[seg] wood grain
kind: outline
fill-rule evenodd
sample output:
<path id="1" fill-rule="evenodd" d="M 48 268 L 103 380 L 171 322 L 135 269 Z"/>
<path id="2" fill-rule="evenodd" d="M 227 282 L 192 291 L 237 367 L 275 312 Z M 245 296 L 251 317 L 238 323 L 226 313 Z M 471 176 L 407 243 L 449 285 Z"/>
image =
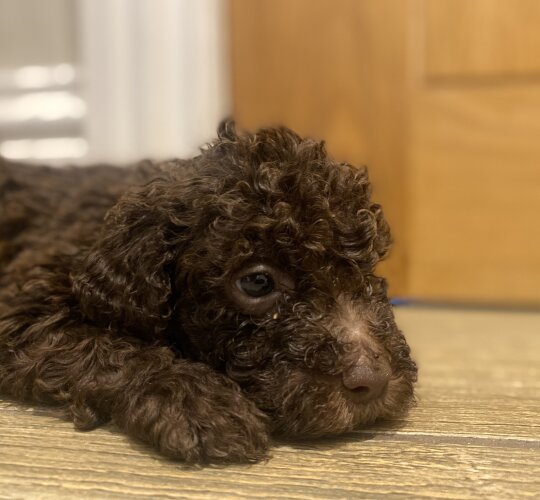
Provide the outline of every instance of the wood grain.
<path id="1" fill-rule="evenodd" d="M 0 403 L 0 495 L 1 499 L 108 498 L 381 498 L 534 498 L 540 489 L 540 314 L 438 309 L 400 308 L 397 312 L 398 322 L 407 333 L 420 367 L 419 404 L 405 421 L 377 426 L 337 439 L 305 443 L 280 443 L 267 463 L 250 466 L 234 466 L 222 468 L 189 468 L 163 459 L 144 446 L 130 442 L 110 425 L 86 434 L 74 431 L 71 424 L 58 419 L 47 409 Z"/>
<path id="2" fill-rule="evenodd" d="M 540 211 L 540 85 L 524 86 L 499 86 L 488 88 L 426 88 L 417 92 L 414 99 L 415 112 L 410 143 L 411 167 L 410 184 L 411 188 L 409 254 L 409 293 L 413 296 L 459 301 L 479 301 L 495 303 L 540 304 L 540 226 L 536 219 Z"/>
<path id="3" fill-rule="evenodd" d="M 512 49 L 513 39 L 530 30 L 539 5 L 523 0 L 515 2 L 479 2 L 413 0 L 411 4 L 410 41 L 412 83 L 411 87 L 408 156 L 409 203 L 408 246 L 408 293 L 413 297 L 445 301 L 501 304 L 540 305 L 540 229 L 535 216 L 540 212 L 540 118 L 540 86 L 537 80 L 502 79 L 483 70 L 482 57 L 467 58 L 465 50 L 454 38 L 464 36 L 471 42 L 466 50 L 473 54 L 479 48 L 492 55 L 484 61 L 495 61 L 512 72 L 512 62 L 523 53 L 537 61 L 535 43 L 522 41 L 518 52 Z M 464 63 L 470 77 L 476 75 L 467 65 L 471 64 L 485 75 L 482 79 L 440 78 L 434 82 L 431 64 L 423 65 L 423 56 L 433 50 L 438 54 L 432 58 L 441 68 L 458 60 Z M 432 26 L 424 37 L 424 21 Z M 513 33 L 505 36 L 503 25 Z M 533 34 L 540 41 L 536 27 Z M 497 44 L 507 44 L 505 50 Z"/>
<path id="4" fill-rule="evenodd" d="M 491 0 L 425 0 L 425 63 L 427 77 L 434 79 L 528 77 L 535 75 L 540 77 L 540 32 L 538 28 L 540 21 L 540 3 L 536 0 L 495 1 Z"/>

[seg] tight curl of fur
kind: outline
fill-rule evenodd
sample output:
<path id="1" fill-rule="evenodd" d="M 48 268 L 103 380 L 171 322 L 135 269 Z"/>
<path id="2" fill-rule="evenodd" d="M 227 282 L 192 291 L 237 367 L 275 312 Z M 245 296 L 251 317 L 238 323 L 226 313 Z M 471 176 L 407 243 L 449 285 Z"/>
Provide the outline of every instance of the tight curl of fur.
<path id="1" fill-rule="evenodd" d="M 57 169 L 0 162 L 0 392 L 13 398 L 61 406 L 78 429 L 88 430 L 111 420 L 128 435 L 149 443 L 166 456 L 195 463 L 256 461 L 267 457 L 271 434 L 295 437 L 317 437 L 350 431 L 377 419 L 401 417 L 412 404 L 416 369 L 407 343 L 395 323 L 384 280 L 373 275 L 375 264 L 387 254 L 391 236 L 379 205 L 372 202 L 366 170 L 330 159 L 322 143 L 302 138 L 286 128 L 266 128 L 253 133 L 238 133 L 231 122 L 223 123 L 216 138 L 194 159 L 142 164 L 126 169 L 102 166 Z M 377 378 L 377 392 L 366 397 L 373 378 Z"/>

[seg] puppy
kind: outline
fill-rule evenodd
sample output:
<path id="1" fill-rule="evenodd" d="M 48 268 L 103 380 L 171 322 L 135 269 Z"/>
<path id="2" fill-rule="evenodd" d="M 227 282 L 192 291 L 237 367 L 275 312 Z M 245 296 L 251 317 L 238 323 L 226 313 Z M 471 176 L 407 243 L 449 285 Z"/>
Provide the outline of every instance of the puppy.
<path id="1" fill-rule="evenodd" d="M 132 169 L 99 166 L 75 169 L 55 169 L 0 163 L 0 393 L 13 398 L 61 406 L 78 429 L 87 430 L 111 420 L 126 434 L 150 444 L 166 456 L 192 463 L 257 461 L 267 456 L 271 434 L 308 438 L 344 433 L 383 418 L 401 417 L 412 404 L 416 369 L 407 343 L 395 323 L 384 280 L 374 275 L 374 266 L 388 251 L 391 236 L 379 205 L 372 203 L 366 170 L 330 160 L 322 143 L 302 138 L 286 128 L 262 129 L 253 134 L 237 133 L 231 121 L 223 123 L 216 138 L 194 159 L 158 163 L 144 162 Z"/>

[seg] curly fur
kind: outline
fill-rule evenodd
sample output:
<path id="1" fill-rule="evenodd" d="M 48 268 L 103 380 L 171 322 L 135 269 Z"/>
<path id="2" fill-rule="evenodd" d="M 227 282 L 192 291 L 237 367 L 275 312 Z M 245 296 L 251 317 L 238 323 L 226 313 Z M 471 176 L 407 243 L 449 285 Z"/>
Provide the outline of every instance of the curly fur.
<path id="1" fill-rule="evenodd" d="M 375 264 L 387 254 L 391 236 L 379 206 L 371 202 L 367 170 L 330 160 L 322 143 L 301 138 L 285 127 L 238 134 L 230 122 L 222 124 L 217 137 L 196 158 L 158 163 L 145 162 L 133 168 L 91 167 L 80 169 L 57 169 L 0 163 L 0 392 L 15 398 L 62 406 L 79 429 L 90 429 L 110 419 L 131 436 L 150 443 L 167 456 L 192 462 L 255 461 L 267 456 L 271 433 L 299 437 L 313 437 L 345 432 L 379 419 L 401 416 L 412 403 L 416 368 L 402 333 L 396 328 L 384 281 L 373 274 Z M 228 292 L 237 270 L 252 262 L 268 263 L 286 274 L 293 285 L 264 313 L 243 310 Z M 384 395 L 363 403 L 348 397 L 339 380 L 347 365 L 367 352 L 371 360 L 386 356 L 392 373 Z"/>

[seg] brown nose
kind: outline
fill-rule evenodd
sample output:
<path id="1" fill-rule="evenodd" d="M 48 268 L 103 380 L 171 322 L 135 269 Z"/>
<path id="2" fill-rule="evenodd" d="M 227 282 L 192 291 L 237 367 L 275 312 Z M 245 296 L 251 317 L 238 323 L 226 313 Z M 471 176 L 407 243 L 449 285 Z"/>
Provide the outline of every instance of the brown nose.
<path id="1" fill-rule="evenodd" d="M 374 362 L 369 360 L 365 357 L 361 357 L 357 362 L 342 373 L 342 381 L 344 386 L 355 394 L 357 398 L 363 402 L 370 401 L 380 396 L 387 387 L 391 372 L 389 366 L 386 362 L 379 359 Z"/>

